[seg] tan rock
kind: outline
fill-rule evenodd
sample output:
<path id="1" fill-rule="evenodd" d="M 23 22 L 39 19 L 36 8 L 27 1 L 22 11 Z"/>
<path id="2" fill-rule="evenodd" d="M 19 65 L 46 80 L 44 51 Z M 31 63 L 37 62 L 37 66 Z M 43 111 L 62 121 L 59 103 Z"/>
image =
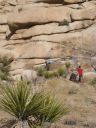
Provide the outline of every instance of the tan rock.
<path id="1" fill-rule="evenodd" d="M 62 43 L 66 45 L 66 44 L 70 44 L 68 45 L 71 46 L 73 45 L 71 43 L 75 44 L 76 47 L 76 43 L 78 46 L 82 40 L 81 36 L 82 38 L 82 34 L 79 32 L 74 32 L 72 33 L 67 33 L 59 34 L 45 35 L 37 36 L 32 38 L 31 40 L 34 41 L 39 41 L 37 40 L 46 41 L 53 42 L 57 42 L 62 44 Z"/>
<path id="2" fill-rule="evenodd" d="M 0 56 L 5 57 L 5 56 L 9 58 L 14 58 L 14 54 L 9 50 L 2 48 L 0 48 Z"/>
<path id="3" fill-rule="evenodd" d="M 32 82 L 36 80 L 37 78 L 37 72 L 33 70 L 24 70 L 21 75 L 24 81 L 25 80 Z"/>
<path id="4" fill-rule="evenodd" d="M 54 4 L 55 2 L 55 4 L 59 3 L 63 3 L 63 0 L 18 0 L 19 5 L 20 4 L 33 3 L 43 2 L 48 3 Z"/>
<path id="5" fill-rule="evenodd" d="M 38 65 L 46 62 L 45 61 L 44 59 L 20 59 L 22 60 L 18 59 L 20 60 L 14 60 L 11 64 L 11 71 L 13 71 L 17 69 L 33 69 L 35 65 Z"/>
<path id="6" fill-rule="evenodd" d="M 79 3 L 86 1 L 87 0 L 65 0 L 63 1 L 70 4 Z"/>
<path id="7" fill-rule="evenodd" d="M 78 3 L 86 1 L 87 0 L 23 0 L 25 1 L 21 0 L 17 0 L 20 1 L 18 2 L 24 4 L 30 2 L 36 2 L 34 3 L 43 2 L 53 4 L 60 4 L 58 3 L 62 4 L 66 3 L 70 4 L 74 3 Z"/>
<path id="8" fill-rule="evenodd" d="M 7 24 L 7 16 L 3 14 L 0 14 L 0 25 L 5 24 Z"/>
<path id="9" fill-rule="evenodd" d="M 95 19 L 96 15 L 95 11 L 96 13 L 96 6 L 94 6 L 94 7 L 82 9 L 80 10 L 73 10 L 71 16 L 73 21 L 78 20 L 88 20 Z"/>
<path id="10" fill-rule="evenodd" d="M 0 48 L 4 47 L 5 45 L 6 47 L 7 41 L 5 40 L 1 40 L 0 38 Z"/>
<path id="11" fill-rule="evenodd" d="M 93 25 L 93 26 L 85 30 L 84 29 L 82 36 L 83 36 L 82 43 L 83 41 L 82 46 L 83 47 L 87 50 L 85 51 L 90 51 L 90 53 L 94 55 L 95 52 L 96 54 L 96 24 Z"/>
<path id="12" fill-rule="evenodd" d="M 7 0 L 8 3 L 14 6 L 16 6 L 17 2 L 17 0 Z"/>
<path id="13" fill-rule="evenodd" d="M 51 24 L 41 25 L 37 25 L 30 28 L 26 30 L 23 31 L 25 32 L 18 33 L 18 30 L 16 33 L 18 34 L 14 34 L 11 38 L 12 39 L 18 39 L 23 38 L 21 39 L 28 38 L 39 35 L 52 34 L 57 33 L 61 33 L 69 31 L 70 27 L 69 29 L 69 26 L 63 25 L 65 26 L 58 26 L 58 23 L 53 23 Z"/>
<path id="14" fill-rule="evenodd" d="M 84 80 L 91 80 L 95 78 L 96 78 L 96 73 L 94 72 L 88 72 L 84 73 Z"/>
<path id="15" fill-rule="evenodd" d="M 59 33 L 57 34 L 61 33 L 59 34 L 63 33 L 70 32 L 70 31 L 82 29 L 87 27 L 93 24 L 93 21 L 87 20 L 83 21 L 78 21 L 68 24 L 70 25 L 65 25 L 59 26 L 58 23 L 54 23 L 43 25 L 37 25 L 32 27 L 28 29 L 20 30 L 16 31 L 16 35 L 15 33 L 11 38 L 12 39 L 17 39 L 15 40 L 19 39 L 23 39 L 27 38 L 27 39 L 35 36 L 42 35 L 48 35 Z"/>
<path id="16" fill-rule="evenodd" d="M 0 33 L 0 40 L 4 40 L 5 38 L 5 34 L 4 33 Z"/>
<path id="17" fill-rule="evenodd" d="M 32 9 L 20 12 L 21 13 L 14 13 L 9 16 L 8 17 L 8 24 L 10 28 L 10 30 L 19 29 L 22 27 L 28 26 L 27 27 L 29 26 L 27 25 L 32 25 L 41 24 L 53 22 L 59 22 L 64 20 L 65 19 L 69 22 L 71 21 L 70 17 L 70 13 L 71 9 L 66 7 L 49 7 L 51 8 L 38 7 L 38 11 L 36 7 L 33 7 Z M 15 18 L 14 19 L 14 15 L 17 17 Z"/>
<path id="18" fill-rule="evenodd" d="M 6 33 L 7 29 L 8 26 L 6 25 L 0 25 L 0 33 Z"/>
<path id="19" fill-rule="evenodd" d="M 16 75 L 20 75 L 21 77 L 21 73 L 25 70 L 23 69 L 15 69 L 17 70 L 10 71 L 11 76 L 13 77 Z M 17 77 L 15 77 L 15 78 L 16 78 Z M 19 80 L 20 80 L 20 79 L 19 78 Z"/>
<path id="20" fill-rule="evenodd" d="M 61 49 L 59 44 L 55 43 L 47 42 L 39 41 L 37 42 L 30 42 L 26 44 L 22 45 L 18 45 L 14 47 L 14 54 L 15 58 L 28 59 L 28 58 L 31 59 L 41 59 L 45 58 L 54 57 L 52 58 L 60 56 Z"/>

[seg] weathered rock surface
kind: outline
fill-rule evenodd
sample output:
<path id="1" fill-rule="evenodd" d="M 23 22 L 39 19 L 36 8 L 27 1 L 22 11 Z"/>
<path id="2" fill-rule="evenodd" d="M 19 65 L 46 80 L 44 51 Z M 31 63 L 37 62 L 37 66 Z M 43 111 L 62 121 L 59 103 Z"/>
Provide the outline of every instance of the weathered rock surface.
<path id="1" fill-rule="evenodd" d="M 48 23 L 53 22 L 59 22 L 64 20 L 64 19 L 68 21 L 69 22 L 71 22 L 70 13 L 71 9 L 64 7 L 52 7 L 48 8 L 42 7 L 38 7 L 38 9 L 37 11 L 37 7 L 32 7 L 34 8 L 24 11 L 19 12 L 21 13 L 14 13 L 8 16 L 9 17 L 8 20 L 8 24 L 11 31 L 15 31 L 14 30 L 30 26 L 35 25 Z M 17 17 L 15 18 L 14 19 L 14 14 Z"/>
<path id="2" fill-rule="evenodd" d="M 0 55 L 2 55 L 15 58 L 13 59 L 15 60 L 11 63 L 11 67 L 10 72 L 15 78 L 15 75 L 20 76 L 21 73 L 26 70 L 32 70 L 35 66 L 40 64 L 44 64 L 46 59 L 51 58 L 57 58 L 70 56 L 70 57 L 74 55 L 80 56 L 93 57 L 96 55 L 96 1 L 94 0 L 88 0 L 90 1 L 82 0 L 5 0 L 0 0 Z"/>

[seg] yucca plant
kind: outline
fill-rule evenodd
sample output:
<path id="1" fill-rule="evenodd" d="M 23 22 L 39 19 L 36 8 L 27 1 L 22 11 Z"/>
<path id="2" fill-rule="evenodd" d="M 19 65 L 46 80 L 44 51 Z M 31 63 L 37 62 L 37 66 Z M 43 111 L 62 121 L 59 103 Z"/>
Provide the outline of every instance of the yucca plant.
<path id="1" fill-rule="evenodd" d="M 40 127 L 42 126 L 44 122 L 53 122 L 57 120 L 64 115 L 67 111 L 67 109 L 59 103 L 53 98 L 50 95 L 42 93 L 43 92 L 39 93 L 32 94 L 31 88 L 30 87 L 27 83 L 26 81 L 20 81 L 15 85 L 14 86 L 10 85 L 11 86 L 7 85 L 2 87 L 3 93 L 0 102 L 0 108 L 5 111 L 12 115 L 13 116 L 20 122 L 19 125 L 20 128 L 36 127 L 36 126 Z"/>
<path id="2" fill-rule="evenodd" d="M 57 100 L 48 94 L 45 94 L 43 97 L 42 107 L 39 111 L 38 113 L 39 117 L 39 120 L 42 125 L 44 122 L 48 122 L 52 123 L 57 121 L 59 119 L 69 111 L 67 107 L 64 107 L 64 104 L 62 104 Z"/>
<path id="3" fill-rule="evenodd" d="M 3 91 L 3 97 L 1 98 L 0 105 L 1 109 L 2 109 L 7 112 L 13 116 L 15 116 L 17 120 L 23 122 L 27 120 L 28 122 L 28 117 L 35 114 L 37 108 L 38 109 L 39 109 L 41 102 L 41 94 L 37 93 L 33 95 L 32 94 L 30 90 L 31 90 L 29 86 L 28 84 L 27 86 L 27 82 L 21 81 L 16 84 L 18 85 L 10 86 L 2 87 Z"/>

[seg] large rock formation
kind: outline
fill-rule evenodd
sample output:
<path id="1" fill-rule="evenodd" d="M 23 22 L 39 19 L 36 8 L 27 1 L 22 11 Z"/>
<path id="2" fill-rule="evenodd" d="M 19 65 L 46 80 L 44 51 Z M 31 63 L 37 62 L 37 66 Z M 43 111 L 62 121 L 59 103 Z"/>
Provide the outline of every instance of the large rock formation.
<path id="1" fill-rule="evenodd" d="M 65 57 L 69 56 L 71 57 L 75 55 L 79 56 L 88 57 L 95 56 L 96 52 L 96 0 L 0 0 L 0 51 L 1 55 L 11 56 L 14 57 L 14 61 L 11 64 L 11 69 L 10 73 L 13 75 L 18 75 L 24 71 L 25 70 L 33 69 L 36 65 L 44 64 L 46 59 L 50 58 L 54 59 L 55 58 Z M 2 54 L 1 52 L 2 49 Z"/>

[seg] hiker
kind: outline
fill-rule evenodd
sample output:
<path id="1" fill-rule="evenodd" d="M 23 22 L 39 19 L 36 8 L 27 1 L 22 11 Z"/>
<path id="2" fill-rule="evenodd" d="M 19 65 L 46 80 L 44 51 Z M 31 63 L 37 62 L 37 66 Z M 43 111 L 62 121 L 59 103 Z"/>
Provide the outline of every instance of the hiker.
<path id="1" fill-rule="evenodd" d="M 77 80 L 77 75 L 78 75 L 76 70 L 74 69 L 73 69 L 70 76 L 69 80 L 72 81 L 76 82 Z"/>
<path id="2" fill-rule="evenodd" d="M 78 75 L 79 77 L 78 82 L 81 82 L 82 80 L 83 74 L 84 72 L 82 68 L 81 67 L 80 65 L 77 69 Z"/>

